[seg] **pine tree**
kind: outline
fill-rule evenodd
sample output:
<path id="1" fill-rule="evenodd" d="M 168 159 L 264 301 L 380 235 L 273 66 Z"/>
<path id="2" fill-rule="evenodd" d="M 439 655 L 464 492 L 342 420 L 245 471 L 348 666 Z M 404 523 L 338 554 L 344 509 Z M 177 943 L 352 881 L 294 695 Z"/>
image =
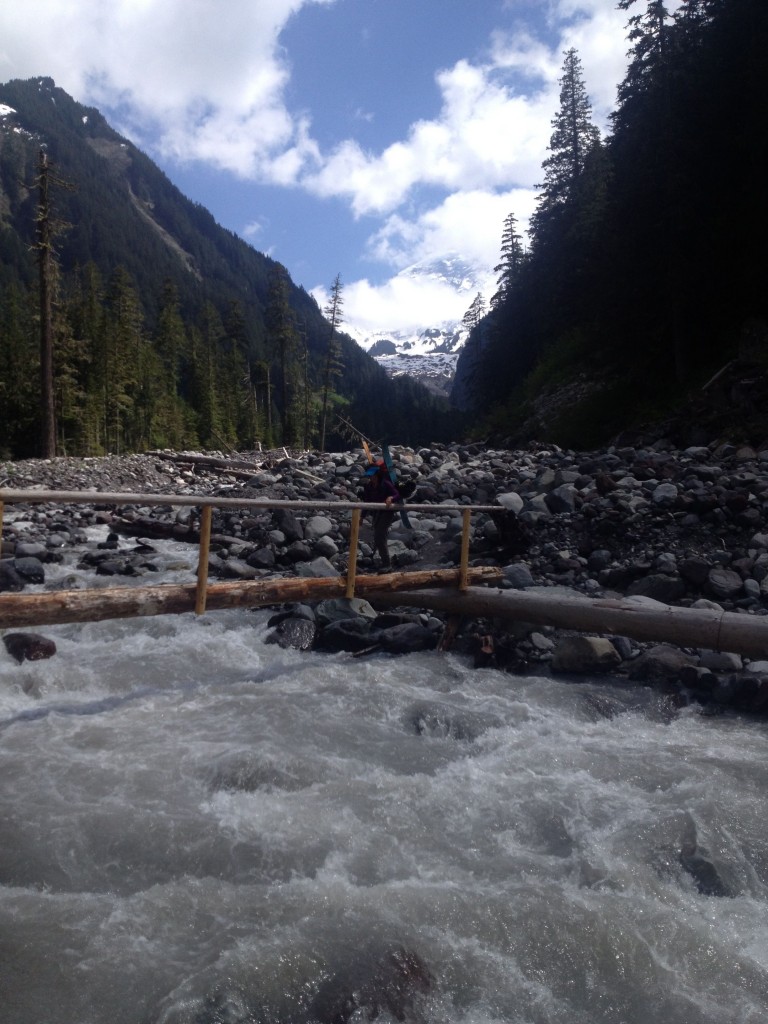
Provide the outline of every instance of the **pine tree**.
<path id="1" fill-rule="evenodd" d="M 470 332 L 479 326 L 486 312 L 486 305 L 482 294 L 478 292 L 462 318 L 462 324 Z"/>
<path id="2" fill-rule="evenodd" d="M 628 21 L 628 37 L 632 45 L 629 52 L 630 60 L 626 76 L 618 90 L 618 108 L 613 117 L 614 126 L 619 129 L 626 124 L 628 113 L 627 108 L 650 89 L 660 87 L 664 93 L 668 88 L 668 69 L 669 49 L 668 40 L 670 15 L 663 0 L 646 0 L 646 10 L 644 14 L 633 14 Z M 629 10 L 638 0 L 619 0 L 617 7 L 621 10 Z"/>
<path id="3" fill-rule="evenodd" d="M 343 303 L 341 277 L 338 273 L 331 287 L 331 298 L 323 312 L 329 326 L 329 330 L 323 369 L 320 432 L 320 450 L 325 451 L 325 444 L 328 410 L 333 384 L 340 375 L 342 367 L 340 342 L 338 336 L 338 329 L 343 320 L 342 313 Z"/>
<path id="4" fill-rule="evenodd" d="M 270 273 L 266 315 L 266 321 L 269 341 L 276 358 L 278 369 L 278 387 L 279 391 L 278 408 L 281 421 L 282 444 L 293 444 L 297 439 L 297 429 L 294 417 L 295 396 L 298 389 L 297 350 L 297 335 L 294 316 L 288 300 L 288 273 L 285 267 L 277 263 Z"/>
<path id="5" fill-rule="evenodd" d="M 36 311 L 32 294 L 13 284 L 0 290 L 0 457 L 31 457 L 39 453 L 39 390 L 35 374 L 40 352 Z"/>
<path id="6" fill-rule="evenodd" d="M 560 83 L 560 107 L 552 122 L 553 131 L 548 148 L 551 155 L 543 162 L 544 182 L 538 186 L 542 191 L 538 199 L 538 208 L 532 219 L 531 226 L 534 242 L 540 242 L 555 214 L 573 198 L 577 183 L 585 167 L 590 152 L 599 142 L 599 131 L 592 121 L 592 112 L 584 81 L 581 62 L 574 47 L 566 51 Z"/>
<path id="7" fill-rule="evenodd" d="M 498 274 L 497 283 L 497 290 L 490 302 L 491 309 L 497 308 L 509 295 L 518 279 L 525 257 L 525 253 L 521 235 L 517 231 L 517 221 L 514 213 L 509 213 L 504 222 L 501 244 L 501 262 L 494 267 L 494 272 Z"/>
<path id="8" fill-rule="evenodd" d="M 110 282 L 102 351 L 102 388 L 103 406 L 102 413 L 105 426 L 105 436 L 108 449 L 119 453 L 133 448 L 132 420 L 143 359 L 144 321 L 140 300 L 132 279 L 124 267 L 118 267 Z"/>

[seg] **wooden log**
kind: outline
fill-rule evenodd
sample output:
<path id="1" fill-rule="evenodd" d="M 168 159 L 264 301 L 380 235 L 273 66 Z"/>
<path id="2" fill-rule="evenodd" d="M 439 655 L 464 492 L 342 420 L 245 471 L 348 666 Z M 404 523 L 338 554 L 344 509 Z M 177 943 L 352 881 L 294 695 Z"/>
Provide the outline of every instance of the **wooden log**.
<path id="1" fill-rule="evenodd" d="M 247 471 L 246 473 L 238 472 L 236 476 L 252 475 L 263 468 L 263 461 L 259 462 L 232 458 L 224 458 L 193 454 L 181 454 L 153 451 L 146 454 L 156 458 L 182 465 L 199 465 L 206 468 L 226 472 L 237 470 Z"/>
<path id="2" fill-rule="evenodd" d="M 125 587 L 26 594 L 18 593 L 0 594 L 0 629 L 167 614 L 176 614 L 195 611 L 198 586 L 193 583 L 188 585 L 156 585 L 148 587 Z M 235 607 L 257 608 L 291 602 L 314 601 L 345 596 L 347 584 L 346 577 L 322 578 L 293 578 L 209 584 L 206 590 L 206 609 L 211 610 Z M 355 594 L 366 598 L 375 593 L 405 593 L 407 588 L 430 586 L 458 586 L 459 569 L 391 573 L 387 575 L 362 575 L 355 578 Z M 499 583 L 502 571 L 492 566 L 469 569 L 469 579 L 476 583 Z"/>
<path id="3" fill-rule="evenodd" d="M 501 618 L 578 631 L 624 636 L 643 641 L 667 642 L 680 647 L 691 647 L 740 654 L 755 658 L 768 658 L 768 616 L 756 616 L 710 609 L 696 609 L 638 602 L 626 599 L 594 599 L 548 595 L 544 592 L 506 591 L 470 587 L 464 591 L 447 591 L 432 589 L 409 591 L 397 594 L 377 593 L 368 599 L 376 607 L 406 606 L 442 610 L 475 618 Z"/>

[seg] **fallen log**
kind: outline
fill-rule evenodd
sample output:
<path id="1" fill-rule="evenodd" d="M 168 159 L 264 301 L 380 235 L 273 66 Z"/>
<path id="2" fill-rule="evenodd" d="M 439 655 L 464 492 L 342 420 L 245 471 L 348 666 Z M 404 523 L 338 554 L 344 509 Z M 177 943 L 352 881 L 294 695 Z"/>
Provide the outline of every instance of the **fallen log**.
<path id="1" fill-rule="evenodd" d="M 0 629 L 180 613 L 195 611 L 198 588 L 195 583 L 178 585 L 159 584 L 147 587 L 94 588 L 87 590 L 38 593 L 0 593 Z M 206 609 L 211 610 L 239 607 L 251 608 L 266 607 L 290 602 L 317 601 L 346 595 L 347 581 L 345 576 L 321 579 L 296 577 L 253 581 L 240 581 L 209 584 L 206 588 Z M 355 578 L 355 596 L 368 598 L 375 593 L 406 593 L 408 588 L 430 586 L 459 586 L 461 572 L 457 569 L 423 570 L 376 575 L 360 575 Z M 494 567 L 479 567 L 468 570 L 469 583 L 499 583 L 502 571 Z"/>
<path id="2" fill-rule="evenodd" d="M 597 599 L 570 597 L 542 592 L 483 589 L 469 586 L 465 591 L 446 591 L 435 589 L 411 590 L 397 594 L 375 593 L 368 598 L 375 607 L 406 606 L 442 610 L 472 618 L 495 618 L 515 620 L 584 632 L 624 636 L 642 641 L 667 642 L 680 647 L 689 647 L 740 654 L 755 658 L 768 658 L 768 616 L 757 616 L 711 609 L 693 609 L 622 599 Z"/>
<path id="3" fill-rule="evenodd" d="M 252 461 L 233 458 L 225 458 L 193 454 L 168 453 L 157 451 L 152 451 L 147 454 L 162 460 L 172 462 L 179 465 L 198 465 L 205 468 L 223 472 L 236 471 L 245 471 L 247 475 L 253 475 L 263 467 L 261 462 Z M 235 475 L 242 476 L 244 472 L 239 472 Z"/>

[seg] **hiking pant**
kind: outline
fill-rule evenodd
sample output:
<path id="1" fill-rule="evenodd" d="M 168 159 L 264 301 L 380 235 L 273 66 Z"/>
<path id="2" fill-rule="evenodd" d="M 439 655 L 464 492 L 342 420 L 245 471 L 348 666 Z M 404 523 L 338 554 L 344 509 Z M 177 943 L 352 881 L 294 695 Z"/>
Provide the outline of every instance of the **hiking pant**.
<path id="1" fill-rule="evenodd" d="M 395 517 L 395 513 L 387 511 L 373 513 L 373 533 L 374 549 L 379 555 L 383 566 L 390 566 L 390 560 L 387 537 L 390 526 Z"/>

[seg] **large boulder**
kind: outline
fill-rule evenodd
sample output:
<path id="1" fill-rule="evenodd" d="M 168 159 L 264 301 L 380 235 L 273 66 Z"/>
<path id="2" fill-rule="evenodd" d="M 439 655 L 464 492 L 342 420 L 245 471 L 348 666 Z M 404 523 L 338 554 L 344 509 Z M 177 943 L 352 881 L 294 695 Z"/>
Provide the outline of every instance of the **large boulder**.
<path id="1" fill-rule="evenodd" d="M 13 564 L 11 559 L 2 559 L 0 562 L 0 592 L 18 592 L 24 589 L 25 582 L 22 576 L 18 573 Z"/>
<path id="2" fill-rule="evenodd" d="M 568 673 L 589 674 L 607 672 L 621 663 L 621 656 L 611 641 L 605 638 L 585 636 L 565 636 L 558 641 L 552 656 L 551 668 L 554 673 Z"/>
<path id="3" fill-rule="evenodd" d="M 56 645 L 53 640 L 36 633 L 19 632 L 6 634 L 2 639 L 8 652 L 17 662 L 43 660 L 47 659 L 56 654 Z"/>
<path id="4" fill-rule="evenodd" d="M 351 598 L 341 597 L 329 599 L 319 602 L 315 610 L 316 618 L 321 627 L 337 621 L 349 619 L 362 618 L 366 619 L 369 623 L 376 618 L 377 613 L 367 600 L 360 598 Z"/>
<path id="5" fill-rule="evenodd" d="M 277 643 L 282 649 L 292 648 L 302 650 L 309 650 L 315 642 L 318 631 L 314 622 L 304 617 L 292 615 L 281 620 L 272 634 L 267 637 L 266 643 Z"/>

